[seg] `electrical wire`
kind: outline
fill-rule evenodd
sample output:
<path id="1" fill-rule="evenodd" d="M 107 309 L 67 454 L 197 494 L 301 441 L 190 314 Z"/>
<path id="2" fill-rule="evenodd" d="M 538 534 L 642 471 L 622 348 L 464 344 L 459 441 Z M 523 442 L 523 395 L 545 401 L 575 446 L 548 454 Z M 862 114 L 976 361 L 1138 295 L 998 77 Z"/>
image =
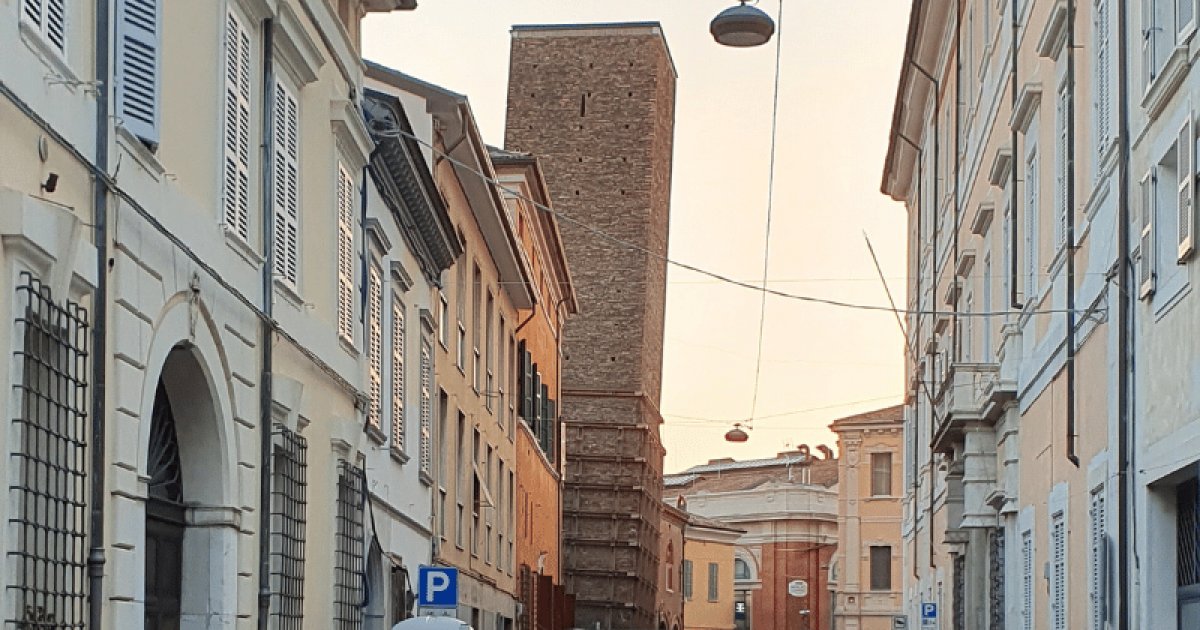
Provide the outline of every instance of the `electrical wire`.
<path id="1" fill-rule="evenodd" d="M 783 10 L 784 0 L 780 0 L 777 19 L 778 25 L 776 37 L 775 65 L 769 158 L 769 162 L 763 258 L 762 287 L 768 286 L 774 190 L 776 166 L 778 118 L 780 94 L 781 59 L 783 26 Z M 767 300 L 768 295 L 765 291 L 761 293 L 759 322 L 755 366 L 750 413 L 746 421 L 747 425 L 751 424 L 755 418 L 760 389 Z"/>
<path id="2" fill-rule="evenodd" d="M 856 405 L 877 402 L 882 400 L 897 399 L 900 395 L 890 395 L 835 404 L 764 415 L 756 418 L 758 420 L 777 418 Z M 733 420 L 674 414 L 663 414 L 664 417 L 681 419 L 721 425 L 728 425 Z M 681 423 L 670 423 L 677 426 Z"/>

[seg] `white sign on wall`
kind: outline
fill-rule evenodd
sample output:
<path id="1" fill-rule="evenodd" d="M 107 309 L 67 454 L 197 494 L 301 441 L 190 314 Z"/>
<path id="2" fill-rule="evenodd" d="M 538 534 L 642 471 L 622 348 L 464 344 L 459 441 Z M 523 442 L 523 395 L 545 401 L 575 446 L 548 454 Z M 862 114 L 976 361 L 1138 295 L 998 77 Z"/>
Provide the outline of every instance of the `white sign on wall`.
<path id="1" fill-rule="evenodd" d="M 797 597 L 804 597 L 808 595 L 808 583 L 804 580 L 794 580 L 788 583 L 788 592 L 790 596 Z"/>

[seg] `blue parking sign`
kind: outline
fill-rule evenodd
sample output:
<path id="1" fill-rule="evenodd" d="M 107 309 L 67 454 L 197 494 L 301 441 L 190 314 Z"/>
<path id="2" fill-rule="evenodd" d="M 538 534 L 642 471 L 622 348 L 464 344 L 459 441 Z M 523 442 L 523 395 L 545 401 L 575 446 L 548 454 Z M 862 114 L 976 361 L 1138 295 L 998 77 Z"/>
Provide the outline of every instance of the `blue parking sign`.
<path id="1" fill-rule="evenodd" d="M 936 623 L 937 617 L 937 603 L 923 602 L 921 606 L 921 611 L 922 625 L 932 625 Z"/>
<path id="2" fill-rule="evenodd" d="M 418 572 L 419 606 L 430 608 L 456 608 L 458 604 L 457 584 L 458 570 L 450 567 L 440 567 L 420 566 Z"/>

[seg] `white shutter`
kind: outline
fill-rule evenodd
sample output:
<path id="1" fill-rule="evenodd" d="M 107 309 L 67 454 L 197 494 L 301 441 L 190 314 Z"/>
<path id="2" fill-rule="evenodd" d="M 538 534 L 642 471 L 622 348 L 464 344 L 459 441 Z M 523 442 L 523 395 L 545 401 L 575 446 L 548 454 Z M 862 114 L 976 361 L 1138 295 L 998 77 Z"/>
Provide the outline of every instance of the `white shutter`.
<path id="1" fill-rule="evenodd" d="M 227 13 L 225 54 L 224 161 L 224 220 L 227 227 L 243 239 L 249 240 L 250 120 L 251 79 L 250 74 L 250 38 L 240 19 L 231 10 Z"/>
<path id="2" fill-rule="evenodd" d="M 66 36 L 66 0 L 46 0 L 45 33 L 47 38 L 56 49 L 61 52 L 65 50 Z"/>
<path id="3" fill-rule="evenodd" d="M 382 348 L 382 284 L 380 272 L 373 264 L 368 271 L 368 318 L 367 345 L 369 390 L 370 398 L 368 414 L 368 421 L 371 427 L 381 428 Z"/>
<path id="4" fill-rule="evenodd" d="M 432 422 L 432 366 L 431 349 L 428 343 L 423 340 L 421 345 L 420 368 L 421 387 L 420 428 L 420 470 L 427 474 L 431 471 L 432 457 L 431 430 Z"/>
<path id="5" fill-rule="evenodd" d="M 1026 302 L 1035 302 L 1038 297 L 1038 288 L 1039 272 L 1038 265 L 1040 241 L 1039 236 L 1039 186 L 1039 161 L 1038 156 L 1035 152 L 1027 161 L 1026 188 L 1026 207 L 1025 211 L 1026 227 L 1026 232 L 1024 240 L 1026 253 Z"/>
<path id="6" fill-rule="evenodd" d="M 339 163 L 337 189 L 337 252 L 338 282 L 337 315 L 339 336 L 348 342 L 353 344 L 354 267 L 354 181 L 348 170 Z"/>
<path id="7" fill-rule="evenodd" d="M 116 111 L 120 124 L 149 145 L 156 146 L 159 141 L 160 14 L 158 0 L 118 0 L 116 31 Z"/>
<path id="8" fill-rule="evenodd" d="M 1147 91 L 1155 77 L 1156 68 L 1155 53 L 1156 23 L 1154 9 L 1154 0 L 1142 0 L 1141 22 L 1142 28 L 1142 59 L 1144 87 Z"/>
<path id="9" fill-rule="evenodd" d="M 1139 298 L 1147 298 L 1154 292 L 1156 255 L 1154 250 L 1153 227 L 1153 220 L 1155 209 L 1155 191 L 1156 169 L 1153 169 L 1142 178 L 1140 183 L 1141 199 L 1140 207 L 1141 227 L 1138 254 Z"/>
<path id="10" fill-rule="evenodd" d="M 1180 45 L 1185 44 L 1187 39 L 1195 30 L 1196 25 L 1195 18 L 1195 0 L 1175 0 L 1175 5 L 1176 43 Z"/>
<path id="11" fill-rule="evenodd" d="M 1063 513 L 1059 512 L 1052 517 L 1051 534 L 1051 583 L 1050 587 L 1051 603 L 1051 630 L 1067 630 L 1066 569 L 1066 545 L 1065 518 Z"/>
<path id="12" fill-rule="evenodd" d="M 35 27 L 40 32 L 42 31 L 44 22 L 44 10 L 45 12 L 44 0 L 23 0 L 21 15 L 29 24 Z"/>
<path id="13" fill-rule="evenodd" d="M 1189 107 L 1187 118 L 1180 131 L 1177 143 L 1177 158 L 1179 180 L 1178 185 L 1178 259 L 1181 263 L 1193 253 L 1195 246 L 1194 238 L 1195 226 L 1195 163 L 1193 124 Z"/>
<path id="14" fill-rule="evenodd" d="M 274 238 L 275 246 L 274 275 L 293 286 L 297 284 L 298 255 L 299 183 L 299 118 L 298 103 L 293 93 L 284 83 L 277 81 L 275 86 L 274 111 Z"/>
<path id="15" fill-rule="evenodd" d="M 392 300 L 392 351 L 391 364 L 392 376 L 391 380 L 392 418 L 392 446 L 399 451 L 403 451 L 405 447 L 405 366 L 404 360 L 406 343 L 404 305 L 394 294 Z"/>
<path id="16" fill-rule="evenodd" d="M 1064 89 L 1059 95 L 1056 116 L 1056 135 L 1055 178 L 1056 186 L 1055 209 L 1055 226 L 1054 231 L 1056 251 L 1061 250 L 1066 243 L 1067 238 L 1068 196 L 1068 144 L 1067 133 L 1068 93 Z"/>
<path id="17" fill-rule="evenodd" d="M 1104 630 L 1107 613 L 1107 565 L 1106 508 L 1103 488 L 1091 493 L 1091 502 L 1089 511 L 1090 521 L 1090 535 L 1089 590 L 1091 626 L 1092 630 Z"/>
<path id="18" fill-rule="evenodd" d="M 1022 545 L 1021 549 L 1022 559 L 1022 630 L 1034 630 L 1033 620 L 1034 596 L 1033 581 L 1034 583 L 1033 548 L 1032 532 L 1026 530 L 1022 535 Z"/>
<path id="19" fill-rule="evenodd" d="M 1110 121 L 1111 117 L 1111 56 L 1109 6 L 1111 0 L 1097 0 L 1095 7 L 1094 39 L 1095 43 L 1095 114 L 1096 136 L 1096 155 L 1097 161 L 1102 156 L 1111 139 Z M 1098 165 L 1095 171 L 1099 172 Z"/>

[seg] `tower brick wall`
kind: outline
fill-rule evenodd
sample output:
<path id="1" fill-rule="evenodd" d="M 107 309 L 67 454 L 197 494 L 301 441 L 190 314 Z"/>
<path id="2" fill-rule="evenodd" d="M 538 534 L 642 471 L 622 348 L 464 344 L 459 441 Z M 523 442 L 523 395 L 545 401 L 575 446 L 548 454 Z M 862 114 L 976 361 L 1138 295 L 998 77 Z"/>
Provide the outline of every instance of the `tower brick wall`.
<path id="1" fill-rule="evenodd" d="M 659 436 L 665 292 L 676 74 L 662 31 L 656 22 L 594 25 L 518 26 L 513 29 L 505 148 L 532 153 L 540 157 L 556 210 L 567 216 L 559 224 L 581 311 L 566 326 L 563 348 L 562 413 L 566 436 L 566 493 L 564 500 L 565 575 L 569 590 L 577 594 L 576 623 L 581 627 L 625 630 L 654 628 L 663 450 Z"/>

